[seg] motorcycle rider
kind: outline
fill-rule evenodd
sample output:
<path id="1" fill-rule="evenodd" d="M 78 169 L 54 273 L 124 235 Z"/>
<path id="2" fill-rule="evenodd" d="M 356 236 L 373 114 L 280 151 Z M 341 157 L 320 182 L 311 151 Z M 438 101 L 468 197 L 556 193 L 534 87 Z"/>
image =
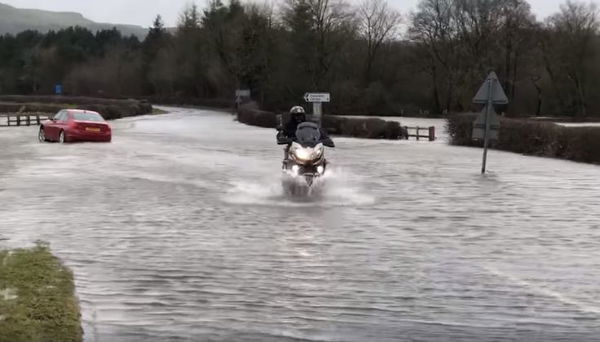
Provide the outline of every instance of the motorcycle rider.
<path id="1" fill-rule="evenodd" d="M 290 115 L 290 119 L 286 124 L 283 130 L 283 134 L 285 137 L 294 140 L 298 125 L 306 121 L 306 114 L 304 108 L 300 106 L 294 106 L 289 111 Z"/>
<path id="2" fill-rule="evenodd" d="M 277 136 L 278 140 L 285 140 L 292 141 L 297 137 L 295 136 L 297 129 L 298 125 L 306 121 L 306 114 L 304 108 L 300 106 L 294 106 L 289 110 L 290 117 L 289 121 L 285 125 L 282 130 L 279 131 Z M 291 143 L 287 143 L 287 145 L 284 150 L 284 163 L 288 160 L 289 154 L 289 150 L 291 146 Z"/>
<path id="3" fill-rule="evenodd" d="M 277 136 L 278 140 L 286 139 L 289 141 L 293 141 L 296 137 L 296 132 L 298 127 L 301 123 L 306 122 L 306 114 L 304 108 L 300 106 L 294 106 L 289 111 L 290 115 L 290 119 L 285 125 L 282 130 L 279 131 Z M 334 143 L 329 137 L 325 129 L 321 128 L 320 131 L 322 139 L 325 145 L 330 147 L 334 147 Z M 284 162 L 285 164 L 289 157 L 289 150 L 291 146 L 291 143 L 287 143 L 287 145 L 284 151 Z"/>

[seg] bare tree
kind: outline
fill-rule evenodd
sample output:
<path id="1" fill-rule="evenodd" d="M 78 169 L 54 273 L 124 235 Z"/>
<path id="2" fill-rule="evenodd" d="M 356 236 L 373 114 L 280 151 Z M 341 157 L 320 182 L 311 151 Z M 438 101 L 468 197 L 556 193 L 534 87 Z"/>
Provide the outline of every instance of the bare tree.
<path id="1" fill-rule="evenodd" d="M 358 10 L 360 25 L 359 29 L 362 37 L 366 40 L 367 46 L 367 53 L 365 75 L 365 80 L 367 84 L 371 81 L 372 69 L 378 51 L 383 43 L 389 39 L 396 38 L 399 31 L 399 25 L 401 22 L 401 14 L 397 11 L 389 7 L 387 0 L 364 0 Z"/>
<path id="2" fill-rule="evenodd" d="M 501 19 L 500 17 L 501 25 L 499 39 L 499 49 L 504 53 L 504 64 L 501 76 L 504 81 L 504 86 L 510 101 L 513 102 L 516 96 L 516 89 L 519 78 L 521 65 L 525 59 L 536 55 L 535 39 L 537 31 L 536 27 L 535 18 L 531 12 L 530 5 L 524 0 L 504 0 L 500 5 Z M 529 75 L 524 77 L 530 80 L 539 80 L 539 75 Z M 539 92 L 541 90 L 534 81 L 534 85 Z M 537 69 L 533 65 L 530 70 Z M 537 106 L 539 111 L 540 105 Z"/>
<path id="3" fill-rule="evenodd" d="M 344 31 L 352 30 L 349 20 L 352 16 L 348 9 L 348 4 L 342 0 L 305 0 L 312 17 L 317 40 L 317 59 L 316 72 L 314 82 L 315 86 L 319 88 L 323 86 L 323 80 L 329 72 L 336 54 L 339 50 L 344 39 L 339 37 L 344 35 Z"/>
<path id="4" fill-rule="evenodd" d="M 456 25 L 453 14 L 456 0 L 423 0 L 419 3 L 418 10 L 412 17 L 412 25 L 410 29 L 410 35 L 413 41 L 419 44 L 422 49 L 426 51 L 429 57 L 422 60 L 432 78 L 432 83 L 434 102 L 434 109 L 438 112 L 445 110 L 450 110 L 455 98 L 454 82 L 457 72 L 457 56 L 459 50 Z"/>
<path id="5" fill-rule="evenodd" d="M 591 58 L 593 40 L 597 36 L 599 27 L 598 10 L 595 4 L 576 3 L 568 1 L 562 7 L 559 13 L 549 18 L 547 22 L 547 38 L 544 44 L 544 53 L 548 72 L 555 83 L 563 81 L 567 83 L 563 87 L 555 85 L 556 89 L 564 88 L 570 84 L 571 93 L 569 96 L 572 109 L 576 115 L 587 116 L 587 102 L 586 85 L 587 81 L 586 68 Z"/>

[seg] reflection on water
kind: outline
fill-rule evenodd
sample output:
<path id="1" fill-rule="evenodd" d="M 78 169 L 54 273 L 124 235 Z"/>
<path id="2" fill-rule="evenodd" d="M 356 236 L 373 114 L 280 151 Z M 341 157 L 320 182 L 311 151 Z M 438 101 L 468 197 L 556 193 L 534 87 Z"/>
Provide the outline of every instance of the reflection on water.
<path id="1" fill-rule="evenodd" d="M 478 176 L 481 151 L 438 143 L 373 141 L 338 138 L 336 150 L 328 151 L 333 168 L 319 196 L 300 201 L 284 196 L 279 179 L 281 148 L 274 144 L 274 131 L 237 124 L 230 115 L 206 111 L 173 109 L 173 114 L 116 121 L 113 144 L 36 144 L 34 128 L 0 129 L 0 144 L 14 147 L 0 149 L 0 204 L 4 214 L 0 216 L 0 245 L 24 246 L 38 239 L 49 240 L 54 251 L 74 270 L 83 314 L 86 341 L 501 341 L 598 340 L 600 333 L 600 212 L 597 207 L 598 167 L 491 151 L 489 160 L 490 176 Z"/>

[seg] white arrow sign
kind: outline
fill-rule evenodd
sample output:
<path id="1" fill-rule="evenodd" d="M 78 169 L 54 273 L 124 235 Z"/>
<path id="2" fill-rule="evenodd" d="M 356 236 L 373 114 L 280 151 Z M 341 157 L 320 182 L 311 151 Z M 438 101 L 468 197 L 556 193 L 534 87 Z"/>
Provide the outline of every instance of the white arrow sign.
<path id="1" fill-rule="evenodd" d="M 330 94 L 328 93 L 307 93 L 304 95 L 304 99 L 306 102 L 313 103 L 326 103 L 330 102 Z"/>
<path id="2" fill-rule="evenodd" d="M 235 96 L 238 97 L 250 97 L 251 95 L 251 94 L 250 90 L 246 89 L 239 89 L 235 91 Z"/>

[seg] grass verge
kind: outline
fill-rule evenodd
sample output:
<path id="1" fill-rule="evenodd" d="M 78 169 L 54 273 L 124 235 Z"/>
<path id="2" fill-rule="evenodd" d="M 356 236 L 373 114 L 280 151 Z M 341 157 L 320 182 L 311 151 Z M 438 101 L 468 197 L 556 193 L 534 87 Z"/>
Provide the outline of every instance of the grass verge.
<path id="1" fill-rule="evenodd" d="M 73 342 L 82 341 L 83 333 L 81 326 L 78 302 L 75 296 L 75 290 L 72 272 L 61 263 L 56 257 L 51 254 L 47 245 L 38 242 L 36 247 L 29 249 L 20 249 L 8 251 L 0 251 L 0 342 L 44 342 L 48 341 Z"/>
<path id="2" fill-rule="evenodd" d="M 163 114 L 167 114 L 169 112 L 155 107 L 153 107 L 152 112 L 152 114 L 157 115 Z"/>

